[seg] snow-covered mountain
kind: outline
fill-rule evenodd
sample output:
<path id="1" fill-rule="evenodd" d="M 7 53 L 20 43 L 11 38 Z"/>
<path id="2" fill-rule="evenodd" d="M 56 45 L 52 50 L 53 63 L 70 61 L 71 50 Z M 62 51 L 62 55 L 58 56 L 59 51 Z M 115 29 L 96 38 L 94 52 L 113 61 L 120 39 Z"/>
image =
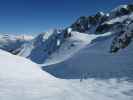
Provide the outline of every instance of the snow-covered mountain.
<path id="1" fill-rule="evenodd" d="M 56 78 L 52 76 L 44 71 L 42 71 L 38 65 L 34 63 L 27 59 L 17 56 L 11 54 L 4 51 L 0 50 L 0 100 L 50 100 L 75 100 L 73 99 L 80 100 L 107 100 L 132 100 L 133 98 L 132 92 L 133 90 L 133 83 L 125 80 L 109 79 L 111 80 L 101 80 L 91 79 L 85 80 L 81 82 L 78 80 L 64 80 Z"/>
<path id="2" fill-rule="evenodd" d="M 102 79 L 109 78 L 122 78 L 133 79 L 133 52 L 132 54 L 133 46 L 133 12 L 128 13 L 113 17 L 112 18 L 111 13 L 114 13 L 125 7 L 125 5 L 123 5 L 111 11 L 108 16 L 108 19 L 101 22 L 101 18 L 106 15 L 107 17 L 107 14 L 99 13 L 99 18 L 94 25 L 90 25 L 90 22 L 86 24 L 87 20 L 82 20 L 84 19 L 83 17 L 77 20 L 75 24 L 75 22 L 72 26 L 68 27 L 71 28 L 72 32 L 74 31 L 83 32 L 88 35 L 89 38 L 92 34 L 96 38 L 91 38 L 91 42 L 87 42 L 89 43 L 83 48 L 69 58 L 61 62 L 56 63 L 51 65 L 42 65 L 44 70 L 52 74 L 57 77 L 61 78 L 72 79 L 78 79 L 82 77 L 91 78 L 89 77 L 102 78 Z M 89 28 L 87 30 L 88 25 L 93 28 Z M 76 25 L 78 24 L 78 27 L 73 25 Z M 95 15 L 94 18 L 96 17 L 97 18 Z M 92 30 L 92 29 L 93 29 L 93 33 Z"/>
<path id="3" fill-rule="evenodd" d="M 42 33 L 39 35 L 34 39 L 28 43 L 24 44 L 21 49 L 22 49 L 18 55 L 28 58 L 37 63 L 44 63 L 45 59 L 49 57 L 49 55 L 50 55 L 58 49 L 62 44 L 65 40 L 65 38 L 69 37 L 69 33 L 68 35 L 64 30 L 51 30 L 51 31 L 44 33 Z"/>
<path id="4" fill-rule="evenodd" d="M 108 49 L 107 53 L 112 53 L 117 52 L 121 49 L 125 48 L 130 44 L 132 40 L 133 28 L 132 26 L 133 22 L 133 5 L 131 4 L 129 5 L 122 5 L 112 10 L 111 12 L 107 13 L 99 12 L 92 16 L 84 16 L 79 18 L 78 20 L 68 27 L 64 29 L 60 30 L 57 29 L 49 32 L 42 33 L 36 37 L 36 38 L 29 42 L 21 46 L 21 51 L 17 54 L 19 55 L 27 58 L 39 64 L 49 65 L 51 64 L 58 63 L 60 62 L 68 59 L 73 55 L 85 47 L 90 44 L 91 45 L 93 44 L 96 38 L 100 39 L 99 38 L 104 40 L 103 36 L 107 34 L 105 33 L 110 33 L 112 38 L 112 43 L 108 44 L 110 49 Z M 127 12 L 127 13 L 124 12 L 128 11 Z M 121 41 L 121 43 L 118 42 Z"/>
<path id="5" fill-rule="evenodd" d="M 110 45 L 111 45 L 115 35 L 114 34 L 112 35 L 113 34 L 101 37 L 95 39 L 92 44 L 88 44 L 85 48 L 82 49 L 78 52 L 72 56 L 68 59 L 59 63 L 54 64 L 50 65 L 44 65 L 43 70 L 47 71 L 48 72 L 57 77 L 65 79 L 79 79 L 83 77 L 89 78 L 93 77 L 94 78 L 106 79 L 111 78 L 122 78 L 133 79 L 133 59 L 132 61 L 133 55 L 133 51 L 132 53 L 133 47 L 133 42 L 126 48 L 119 51 L 120 52 L 114 53 L 110 53 Z"/>
<path id="6" fill-rule="evenodd" d="M 2 49 L 6 51 L 10 52 L 14 54 L 17 54 L 21 49 L 20 48 L 23 44 L 28 42 L 29 41 L 33 39 L 33 37 L 32 36 L 24 35 L 14 35 L 8 34 L 0 33 L 0 49 Z"/>

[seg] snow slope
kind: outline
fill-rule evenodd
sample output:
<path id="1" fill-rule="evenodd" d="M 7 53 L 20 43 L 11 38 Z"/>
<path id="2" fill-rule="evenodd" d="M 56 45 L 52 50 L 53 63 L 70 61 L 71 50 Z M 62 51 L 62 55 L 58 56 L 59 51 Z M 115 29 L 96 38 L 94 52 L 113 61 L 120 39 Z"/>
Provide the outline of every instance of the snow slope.
<path id="1" fill-rule="evenodd" d="M 71 32 L 71 37 L 63 39 L 65 37 L 58 37 L 61 35 L 59 34 L 63 35 L 63 33 L 58 34 L 57 32 L 50 32 L 41 34 L 32 41 L 23 45 L 23 47 L 21 51 L 18 55 L 21 56 L 26 57 L 37 63 L 42 64 L 45 62 L 45 66 L 47 64 L 52 64 L 60 62 L 65 60 L 71 57 L 71 55 L 72 55 L 84 47 L 89 43 L 90 43 L 93 38 L 97 38 L 96 37 L 95 35 L 90 35 L 77 32 Z M 50 51 L 50 55 L 49 53 Z"/>
<path id="2" fill-rule="evenodd" d="M 121 23 L 125 21 L 127 19 L 133 20 L 133 13 L 131 13 L 131 14 L 118 17 L 112 19 L 108 21 L 106 21 L 102 24 L 113 24 L 117 22 L 121 22 Z"/>
<path id="3" fill-rule="evenodd" d="M 43 33 L 39 34 L 36 38 L 31 41 L 30 42 L 23 45 L 21 50 L 18 55 L 21 56 L 25 57 L 39 64 L 45 63 L 44 62 L 49 55 L 50 55 L 59 48 L 62 43 L 63 43 L 64 39 L 64 32 L 62 31 L 57 30 L 53 30 L 45 33 Z"/>
<path id="4" fill-rule="evenodd" d="M 21 56 L 25 57 L 41 65 L 41 66 L 53 64 L 61 62 L 70 58 L 70 57 L 76 53 L 80 50 L 84 48 L 84 47 L 92 42 L 92 40 L 96 39 L 97 37 L 101 37 L 106 35 L 110 35 L 110 32 L 109 32 L 106 34 L 101 34 L 97 35 L 93 34 L 87 34 L 74 31 L 71 31 L 71 36 L 67 38 L 64 38 L 63 36 L 64 32 L 60 33 L 52 31 L 53 32 L 43 33 L 38 36 L 33 40 L 28 43 L 26 43 L 23 45 L 21 50 L 18 55 Z"/>
<path id="5" fill-rule="evenodd" d="M 87 34 L 74 31 L 71 32 L 71 37 L 66 39 L 65 41 L 58 50 L 57 50 L 48 57 L 43 64 L 39 64 L 42 66 L 47 66 L 53 64 L 59 63 L 66 60 L 70 58 L 79 51 L 86 47 L 87 45 L 91 44 L 93 40 L 99 37 L 101 37 L 108 36 L 112 34 L 111 32 L 107 32 L 106 34 L 97 35 L 93 34 Z"/>
<path id="6" fill-rule="evenodd" d="M 132 61 L 133 55 L 133 51 L 132 53 L 133 47 L 133 42 L 126 48 L 121 50 L 117 53 L 110 53 L 110 46 L 112 43 L 113 38 L 114 40 L 115 34 L 112 33 L 112 35 L 108 35 L 103 37 L 99 37 L 94 40 L 93 40 L 92 44 L 89 44 L 84 48 L 67 60 L 64 61 L 57 64 L 55 64 L 47 66 L 43 66 L 43 69 L 48 72 L 52 74 L 57 77 L 61 78 L 72 79 L 77 79 L 81 78 L 82 74 L 85 74 L 86 77 L 101 78 L 103 79 L 116 77 L 117 78 L 129 78 L 133 79 L 133 69 L 132 64 L 133 66 L 133 59 Z"/>
<path id="7" fill-rule="evenodd" d="M 47 65 L 58 63 L 67 59 L 68 59 L 77 52 L 81 49 L 85 47 L 88 43 L 90 43 L 92 39 L 96 37 L 95 35 L 90 35 L 77 32 L 71 32 L 72 37 L 71 35 L 71 37 L 66 39 L 59 49 L 57 50 L 49 56 L 46 60 L 44 64 L 40 64 L 42 65 L 40 66 Z"/>
<path id="8" fill-rule="evenodd" d="M 32 62 L 24 58 L 19 57 L 8 53 L 4 51 L 0 50 L 0 100 L 75 100 L 73 99 L 80 100 L 128 100 L 132 100 L 133 98 L 133 84 L 132 82 L 128 82 L 124 80 L 119 80 L 119 81 L 115 79 L 105 80 L 98 80 L 92 79 L 84 80 L 81 82 L 78 80 L 66 80 L 58 79 L 52 76 L 45 72 L 41 71 L 39 66 Z"/>

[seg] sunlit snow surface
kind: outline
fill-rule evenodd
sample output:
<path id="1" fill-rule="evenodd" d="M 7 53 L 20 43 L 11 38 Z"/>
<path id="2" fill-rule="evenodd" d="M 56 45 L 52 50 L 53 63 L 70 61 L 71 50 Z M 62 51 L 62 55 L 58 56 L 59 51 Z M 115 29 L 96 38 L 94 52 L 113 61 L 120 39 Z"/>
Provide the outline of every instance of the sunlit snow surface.
<path id="1" fill-rule="evenodd" d="M 44 63 L 45 64 L 41 64 L 41 66 L 47 66 L 53 64 L 59 63 L 66 60 L 70 58 L 76 53 L 80 50 L 84 48 L 88 45 L 92 43 L 91 42 L 95 39 L 99 37 L 109 36 L 113 33 L 109 32 L 108 32 L 104 34 L 98 35 L 92 34 L 88 35 L 90 34 L 81 33 L 73 31 L 71 32 L 72 36 L 71 37 L 65 40 L 65 41 L 61 47 L 51 55 L 48 57 Z"/>
<path id="2" fill-rule="evenodd" d="M 45 72 L 41 71 L 39 66 L 38 66 L 34 63 L 24 58 L 18 57 L 8 53 L 1 50 L 0 51 L 0 100 L 133 100 L 133 83 L 125 80 L 110 79 L 108 80 L 98 80 L 92 79 L 82 80 L 82 81 L 78 79 L 76 80 L 66 80 L 58 79 L 52 76 Z"/>
<path id="3" fill-rule="evenodd" d="M 94 78 L 106 79 L 115 78 L 124 78 L 133 79 L 133 69 L 132 64 L 133 66 L 133 59 L 132 61 L 133 55 L 132 51 L 133 49 L 133 43 L 132 43 L 126 48 L 122 50 L 121 50 L 117 53 L 111 53 L 109 52 L 111 43 L 112 43 L 112 39 L 114 39 L 114 35 L 109 32 L 110 33 L 106 33 L 102 35 L 104 36 L 100 36 L 92 40 L 92 44 L 88 44 L 77 53 L 73 55 L 68 59 L 61 62 L 50 65 L 43 66 L 43 70 L 48 72 L 56 77 L 64 79 L 79 79 L 82 75 L 83 74 L 87 74 L 86 77 L 89 78 L 93 77 Z M 68 54 L 69 56 L 69 53 Z"/>
<path id="4" fill-rule="evenodd" d="M 122 22 L 127 19 L 127 18 L 132 20 L 133 18 L 133 13 L 130 13 L 132 14 L 122 16 L 120 17 L 112 18 L 114 19 L 104 22 L 106 24 L 113 24 L 117 22 Z"/>

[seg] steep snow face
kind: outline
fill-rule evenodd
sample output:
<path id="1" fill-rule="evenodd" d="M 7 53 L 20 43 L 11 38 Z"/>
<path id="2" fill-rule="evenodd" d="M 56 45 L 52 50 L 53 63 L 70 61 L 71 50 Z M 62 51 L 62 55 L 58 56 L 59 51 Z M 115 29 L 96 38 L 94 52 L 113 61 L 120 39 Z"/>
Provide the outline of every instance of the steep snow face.
<path id="1" fill-rule="evenodd" d="M 133 56 L 132 50 L 133 48 L 133 43 L 132 43 L 126 48 L 122 50 L 115 54 L 110 53 L 110 47 L 115 36 L 115 34 L 113 34 L 109 36 L 100 37 L 96 38 L 90 46 L 90 44 L 80 51 L 74 55 L 69 59 L 60 63 L 47 66 L 44 66 L 43 69 L 48 72 L 52 74 L 57 77 L 71 79 L 79 78 L 78 79 L 82 77 L 82 73 L 84 75 L 85 73 L 85 77 L 101 78 L 105 79 L 106 78 L 111 78 L 115 77 L 120 78 L 128 78 L 132 79 L 133 77 L 133 66 L 132 68 L 133 62 L 132 60 Z"/>
<path id="2" fill-rule="evenodd" d="M 64 40 L 65 37 L 64 36 L 65 33 L 62 31 L 55 30 L 45 33 L 43 33 L 39 35 L 32 41 L 30 43 L 24 44 L 21 51 L 18 55 L 28 58 L 35 62 L 40 64 L 44 62 L 48 56 L 52 54 L 52 53 L 58 49 Z"/>
<path id="3" fill-rule="evenodd" d="M 118 23 L 124 23 L 125 20 L 133 20 L 133 13 L 131 13 L 131 14 L 118 17 L 112 19 L 108 21 L 105 21 L 104 24 L 112 24 L 120 22 Z"/>
<path id="4" fill-rule="evenodd" d="M 84 80 L 81 82 L 78 80 L 66 80 L 58 79 L 52 76 L 45 72 L 41 71 L 39 66 L 32 62 L 24 58 L 19 57 L 8 53 L 4 51 L 0 50 L 0 100 L 50 100 L 75 100 L 73 99 L 80 100 L 97 100 L 101 99 L 108 100 L 132 100 L 133 98 L 133 83 L 122 80 L 113 79 L 107 80 L 98 80 L 92 79 Z"/>
<path id="5" fill-rule="evenodd" d="M 71 32 L 71 37 L 66 39 L 65 40 L 58 50 L 57 50 L 50 55 L 49 56 L 44 63 L 44 64 L 41 65 L 41 66 L 53 64 L 58 63 L 67 59 L 68 59 L 77 52 L 81 49 L 83 48 L 88 44 L 95 38 L 97 37 L 94 35 L 90 35 L 82 33 L 76 32 Z"/>
<path id="6" fill-rule="evenodd" d="M 81 33 L 73 31 L 71 33 L 71 37 L 66 39 L 59 49 L 50 55 L 43 64 L 40 65 L 43 66 L 47 66 L 53 64 L 59 63 L 66 60 L 70 58 L 79 51 L 86 47 L 86 46 L 90 44 L 90 46 L 93 41 L 94 40 L 99 37 L 101 37 L 101 38 L 105 36 L 109 36 L 113 33 L 109 32 L 105 34 L 97 35 L 92 34 L 88 35 L 90 34 Z"/>
<path id="7" fill-rule="evenodd" d="M 25 43 L 26 43 L 34 38 L 32 36 L 22 35 L 18 36 L 20 35 L 14 36 L 16 35 L 2 34 L 1 32 L 0 37 L 0 49 L 1 49 L 5 50 L 14 54 L 16 54 L 20 51 L 20 47 Z"/>

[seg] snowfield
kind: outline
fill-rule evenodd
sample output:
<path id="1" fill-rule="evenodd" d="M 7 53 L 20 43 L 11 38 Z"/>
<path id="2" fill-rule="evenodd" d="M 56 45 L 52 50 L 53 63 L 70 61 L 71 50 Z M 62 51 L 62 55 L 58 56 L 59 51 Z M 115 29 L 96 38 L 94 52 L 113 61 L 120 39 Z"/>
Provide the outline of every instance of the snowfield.
<path id="1" fill-rule="evenodd" d="M 39 66 L 32 62 L 24 58 L 19 57 L 8 53 L 4 51 L 0 50 L 0 96 L 0 100 L 75 100 L 73 99 L 80 100 L 132 100 L 133 98 L 133 83 L 123 80 L 112 79 L 108 80 L 100 80 L 90 79 L 79 81 L 81 80 L 66 80 L 58 79 L 54 77 L 43 71 L 41 71 Z"/>

